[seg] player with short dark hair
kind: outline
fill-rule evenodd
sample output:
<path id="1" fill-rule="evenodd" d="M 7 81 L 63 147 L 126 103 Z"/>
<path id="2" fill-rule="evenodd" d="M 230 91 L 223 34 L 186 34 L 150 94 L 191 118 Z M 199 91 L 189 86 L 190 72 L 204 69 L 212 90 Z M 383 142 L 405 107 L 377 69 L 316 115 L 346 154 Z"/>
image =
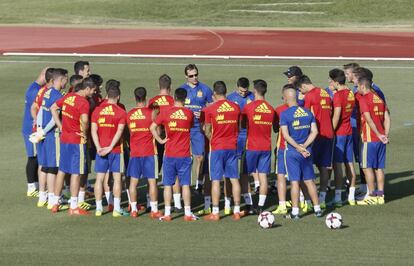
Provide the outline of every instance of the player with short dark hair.
<path id="1" fill-rule="evenodd" d="M 103 183 L 107 172 L 111 172 L 114 180 L 113 188 L 114 200 L 114 209 L 112 215 L 114 217 L 119 217 L 129 215 L 121 207 L 122 177 L 121 175 L 124 171 L 124 164 L 122 136 L 126 122 L 126 112 L 117 105 L 120 97 L 120 89 L 116 87 L 110 87 L 107 92 L 107 101 L 99 106 L 93 111 L 91 121 L 91 128 L 92 136 L 97 152 L 95 159 L 95 172 L 97 172 L 95 186 L 96 209 L 95 216 L 101 216 L 103 211 L 102 201 L 103 189 Z"/>
<path id="2" fill-rule="evenodd" d="M 75 87 L 82 82 L 83 78 L 81 75 L 80 75 L 75 74 L 70 77 L 69 82 L 70 86 L 68 90 L 68 93 L 75 92 Z"/>
<path id="3" fill-rule="evenodd" d="M 182 187 L 183 198 L 184 202 L 184 221 L 193 221 L 199 219 L 191 211 L 191 194 L 190 190 L 191 180 L 191 167 L 192 163 L 190 149 L 190 130 L 193 125 L 193 112 L 184 106 L 187 96 L 187 90 L 183 88 L 177 88 L 174 94 L 174 105 L 162 112 L 150 126 L 150 130 L 156 140 L 162 144 L 166 143 L 163 165 L 163 177 L 164 193 L 165 209 L 164 216 L 158 218 L 163 221 L 171 221 L 171 208 L 172 188 L 178 176 L 179 182 Z M 161 138 L 157 130 L 158 125 L 163 125 L 166 131 L 166 138 Z"/>
<path id="4" fill-rule="evenodd" d="M 384 189 L 385 177 L 384 172 L 386 156 L 386 146 L 389 142 L 388 135 L 389 133 L 391 120 L 387 106 L 384 101 L 377 94 L 373 92 L 372 85 L 372 80 L 367 77 L 358 77 L 358 93 L 363 96 L 358 99 L 361 116 L 361 135 L 362 141 L 361 146 L 360 163 L 365 175 L 368 187 L 368 195 L 362 200 L 357 202 L 358 205 L 374 205 L 379 204 L 381 205 L 385 203 L 384 196 Z M 377 190 L 375 190 L 375 183 L 377 186 Z"/>
<path id="5" fill-rule="evenodd" d="M 204 157 L 205 149 L 205 137 L 201 129 L 199 121 L 200 115 L 201 110 L 213 101 L 212 96 L 212 91 L 206 84 L 199 82 L 199 74 L 197 66 L 193 64 L 190 64 L 185 67 L 184 71 L 186 79 L 186 83 L 182 84 L 180 87 L 186 89 L 187 93 L 187 97 L 185 101 L 185 107 L 189 108 L 193 112 L 194 116 L 194 122 L 193 127 L 191 130 L 191 151 L 194 158 L 194 162 L 195 178 L 192 179 L 199 180 L 202 173 L 202 166 Z M 198 187 L 196 182 L 196 184 L 196 190 Z"/>
<path id="6" fill-rule="evenodd" d="M 353 145 L 352 130 L 350 122 L 350 118 L 355 105 L 355 97 L 351 90 L 345 85 L 346 79 L 344 71 L 340 69 L 332 69 L 329 73 L 330 84 L 329 85 L 334 88 L 336 92 L 333 97 L 333 108 L 334 108 L 332 120 L 333 128 L 335 132 L 335 140 L 333 160 L 335 183 L 335 194 L 334 205 L 337 207 L 342 206 L 342 185 L 343 173 L 342 169 L 344 165 L 346 170 L 346 175 L 350 184 L 348 199 L 349 205 L 355 205 L 355 187 L 356 177 L 353 162 Z"/>
<path id="7" fill-rule="evenodd" d="M 52 204 L 52 212 L 55 213 L 59 211 L 59 198 L 62 190 L 64 178 L 66 173 L 71 174 L 70 186 L 71 196 L 69 215 L 87 215 L 88 211 L 78 208 L 78 196 L 80 184 L 80 175 L 85 174 L 87 170 L 86 163 L 86 152 L 87 132 L 89 123 L 89 103 L 86 98 L 92 96 L 96 87 L 95 83 L 89 78 L 85 78 L 82 82 L 79 92 L 67 94 L 52 105 L 51 112 L 57 126 L 61 130 L 60 144 L 60 150 L 59 171 L 55 181 L 54 198 Z M 62 119 L 58 116 L 61 109 Z"/>
<path id="8" fill-rule="evenodd" d="M 88 61 L 76 61 L 74 65 L 74 71 L 76 75 L 80 75 L 84 78 L 90 77 L 91 71 L 90 65 Z"/>
<path id="9" fill-rule="evenodd" d="M 305 96 L 305 103 L 304 107 L 310 110 L 315 117 L 318 128 L 319 134 L 315 140 L 313 145 L 312 152 L 313 152 L 312 156 L 314 163 L 318 168 L 320 173 L 320 192 L 319 201 L 322 208 L 326 208 L 325 197 L 326 199 L 326 191 L 329 179 L 329 170 L 332 166 L 333 144 L 334 135 L 331 118 L 332 114 L 332 101 L 327 91 L 313 85 L 309 77 L 304 75 L 298 81 L 299 88 Z"/>
<path id="10" fill-rule="evenodd" d="M 239 128 L 240 109 L 238 105 L 226 99 L 227 88 L 223 81 L 216 81 L 213 86 L 214 90 L 213 95 L 215 102 L 202 110 L 205 120 L 205 133 L 210 142 L 210 153 L 209 157 L 210 169 L 209 168 L 211 182 L 212 202 L 212 213 L 205 217 L 205 220 L 213 221 L 217 221 L 221 218 L 219 217 L 220 183 L 224 177 L 231 180 L 233 198 L 234 202 L 233 220 L 239 220 L 241 216 L 240 209 L 240 189 L 237 152 L 237 139 Z"/>
<path id="11" fill-rule="evenodd" d="M 253 203 L 249 179 L 249 176 L 247 172 L 246 153 L 246 146 L 247 132 L 246 128 L 240 128 L 237 143 L 237 153 L 239 161 L 239 165 L 241 190 L 242 195 L 246 204 L 246 209 L 247 213 L 254 214 Z M 245 77 L 240 77 L 237 81 L 237 88 L 231 93 L 227 95 L 227 99 L 239 105 L 241 111 L 244 107 L 244 106 L 254 100 L 254 95 L 249 89 L 250 84 L 249 80 Z M 230 214 L 230 197 L 225 197 L 225 206 L 224 210 L 225 214 Z M 259 187 L 259 180 L 254 180 L 255 185 L 255 189 Z M 227 188 L 227 182 L 226 184 L 226 192 L 230 194 L 231 190 Z M 229 183 L 229 187 L 231 186 Z"/>
<path id="12" fill-rule="evenodd" d="M 158 209 L 158 191 L 157 187 L 158 169 L 158 162 L 156 156 L 157 152 L 157 148 L 154 143 L 154 138 L 149 129 L 153 121 L 153 109 L 146 106 L 146 97 L 147 93 L 145 87 L 139 87 L 134 90 L 134 92 L 136 103 L 136 107 L 129 111 L 127 117 L 127 122 L 130 133 L 131 156 L 128 164 L 127 175 L 131 177 L 129 189 L 131 204 L 131 217 L 138 217 L 137 198 L 137 189 L 136 189 L 140 179 L 146 178 L 148 182 L 150 203 L 151 210 L 150 217 L 153 219 L 161 218 L 162 214 Z"/>
<path id="13" fill-rule="evenodd" d="M 315 177 L 311 157 L 312 152 L 311 145 L 317 136 L 318 132 L 315 118 L 310 111 L 297 105 L 296 96 L 296 90 L 292 88 L 286 88 L 283 92 L 283 97 L 286 104 L 290 107 L 281 114 L 280 125 L 283 135 L 287 143 L 285 154 L 285 162 L 287 175 L 291 184 L 292 212 L 284 217 L 292 219 L 299 219 L 299 192 L 300 188 L 299 183 L 303 180 L 314 205 L 315 216 L 322 218 L 323 214 L 319 205 L 317 190 L 314 181 Z"/>
<path id="14" fill-rule="evenodd" d="M 297 66 L 291 66 L 284 72 L 283 73 L 287 78 L 288 85 L 289 84 L 291 84 L 296 88 L 297 92 L 297 102 L 299 106 L 304 106 L 304 99 L 305 97 L 301 92 L 298 87 L 298 80 L 303 76 L 303 72 L 301 68 Z"/>
<path id="15" fill-rule="evenodd" d="M 258 207 L 258 211 L 260 214 L 263 210 L 268 191 L 267 174 L 270 174 L 271 164 L 271 132 L 273 127 L 274 117 L 274 109 L 265 99 L 265 95 L 267 91 L 267 83 L 263 80 L 257 80 L 253 81 L 254 87 L 253 91 L 255 100 L 252 102 L 245 105 L 242 111 L 242 127 L 247 128 L 246 157 L 248 173 L 256 177 L 254 178 L 259 180 L 260 184 Z"/>

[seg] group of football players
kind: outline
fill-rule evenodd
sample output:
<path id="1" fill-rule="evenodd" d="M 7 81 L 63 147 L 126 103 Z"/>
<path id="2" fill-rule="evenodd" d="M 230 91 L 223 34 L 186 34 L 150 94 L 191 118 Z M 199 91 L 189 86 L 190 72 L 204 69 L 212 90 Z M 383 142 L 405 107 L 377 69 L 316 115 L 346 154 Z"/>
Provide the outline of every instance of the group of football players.
<path id="1" fill-rule="evenodd" d="M 250 80 L 244 77 L 238 78 L 235 90 L 229 94 L 227 86 L 223 81 L 216 81 L 211 88 L 199 80 L 199 72 L 196 65 L 188 64 L 184 70 L 186 82 L 171 92 L 171 77 L 163 73 L 159 78 L 159 94 L 149 100 L 146 87 L 138 87 L 133 91 L 136 104 L 129 112 L 120 101 L 121 92 L 119 80 L 110 79 L 104 84 L 101 76 L 92 73 L 88 61 L 77 61 L 74 66 L 75 74 L 69 77 L 67 69 L 46 67 L 26 91 L 22 131 L 28 159 L 26 164 L 27 184 L 27 196 L 38 197 L 37 207 L 46 207 L 54 213 L 68 209 L 69 215 L 88 215 L 91 205 L 88 196 L 95 198 L 95 217 L 104 214 L 103 199 L 105 195 L 108 210 L 114 217 L 129 216 L 136 217 L 146 209 L 153 220 L 172 221 L 172 212 L 183 212 L 185 221 L 198 220 L 200 215 L 209 221 L 220 221 L 220 200 L 223 186 L 225 215 L 231 215 L 234 221 L 246 215 L 263 212 L 269 188 L 268 176 L 271 172 L 272 142 L 274 147 L 276 182 L 271 188 L 277 190 L 279 203 L 273 213 L 299 220 L 300 214 L 314 211 L 316 217 L 321 217 L 328 204 L 338 207 L 346 203 L 350 205 L 384 205 L 384 176 L 386 145 L 389 141 L 390 116 L 383 92 L 373 81 L 371 70 L 352 63 L 328 71 L 329 85 L 325 88 L 316 87 L 297 65 L 290 67 L 284 73 L 288 83 L 281 88 L 283 103 L 275 108 L 266 100 L 267 82 L 260 79 L 254 80 L 250 90 Z M 147 181 L 147 207 L 137 204 L 137 187 L 142 178 Z M 191 206 L 192 191 L 204 195 L 204 208 L 194 215 Z M 335 191 L 333 201 L 326 201 L 333 171 Z M 159 211 L 158 191 L 160 183 L 163 188 L 164 212 Z M 92 160 L 96 175 L 93 191 L 88 181 Z M 124 190 L 128 197 L 128 209 L 121 208 L 121 197 Z M 356 191 L 355 161 L 359 167 L 360 185 Z M 315 182 L 314 164 L 320 173 L 319 192 Z M 286 200 L 287 180 L 290 185 L 290 201 Z M 253 202 L 252 193 L 258 194 L 257 203 Z M 272 130 L 277 134 L 277 139 L 272 141 Z M 241 211 L 241 197 L 246 205 Z M 68 81 L 71 87 L 64 91 Z M 251 180 L 255 184 L 252 191 Z"/>

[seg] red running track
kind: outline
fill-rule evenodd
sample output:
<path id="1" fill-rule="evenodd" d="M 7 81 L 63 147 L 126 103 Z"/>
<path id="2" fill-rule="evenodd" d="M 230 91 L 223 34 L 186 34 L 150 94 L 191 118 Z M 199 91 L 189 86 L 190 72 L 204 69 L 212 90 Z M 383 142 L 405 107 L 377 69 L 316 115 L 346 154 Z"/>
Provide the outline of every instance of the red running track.
<path id="1" fill-rule="evenodd" d="M 79 28 L 39 27 L 7 27 L 0 27 L 0 52 L 38 52 L 61 53 L 103 53 L 112 54 L 116 53 L 127 54 L 210 55 L 273 56 L 324 56 L 365 57 L 414 57 L 414 32 L 345 32 L 311 31 L 259 30 L 232 30 L 210 29 L 101 29 Z"/>

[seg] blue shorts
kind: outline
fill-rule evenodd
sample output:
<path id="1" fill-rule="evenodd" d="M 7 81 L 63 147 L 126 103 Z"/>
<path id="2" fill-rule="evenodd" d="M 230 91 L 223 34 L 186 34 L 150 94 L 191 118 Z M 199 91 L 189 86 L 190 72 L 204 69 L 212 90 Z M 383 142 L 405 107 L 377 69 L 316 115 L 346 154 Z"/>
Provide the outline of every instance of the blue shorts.
<path id="1" fill-rule="evenodd" d="M 60 151 L 59 170 L 65 173 L 70 174 L 87 174 L 86 153 L 86 144 L 76 144 L 60 143 Z"/>
<path id="2" fill-rule="evenodd" d="M 41 166 L 45 166 L 47 162 L 46 157 L 45 143 L 44 140 L 36 144 L 37 155 L 38 163 Z"/>
<path id="3" fill-rule="evenodd" d="M 315 177 L 313 166 L 312 156 L 308 157 L 309 158 L 304 158 L 302 154 L 294 150 L 285 149 L 285 163 L 287 179 L 290 181 L 313 180 Z"/>
<path id="4" fill-rule="evenodd" d="M 286 170 L 284 157 L 285 155 L 285 149 L 278 149 L 277 152 L 276 162 L 275 165 L 276 165 L 275 169 L 275 173 L 278 174 L 286 175 Z"/>
<path id="5" fill-rule="evenodd" d="M 124 161 L 123 154 L 117 153 L 110 153 L 105 156 L 101 156 L 97 154 L 95 158 L 95 172 L 98 173 L 104 173 L 108 172 L 119 173 L 123 173 L 124 171 Z"/>
<path id="6" fill-rule="evenodd" d="M 163 163 L 163 186 L 170 186 L 174 185 L 177 177 L 181 186 L 186 185 L 191 185 L 191 173 L 192 161 L 191 157 L 170 157 L 164 156 Z"/>
<path id="7" fill-rule="evenodd" d="M 312 153 L 313 163 L 318 167 L 332 167 L 333 147 L 333 139 L 329 138 L 319 137 L 317 137 L 314 142 L 312 146 L 313 155 Z"/>
<path id="8" fill-rule="evenodd" d="M 46 161 L 44 165 L 41 166 L 50 167 L 59 167 L 60 147 L 60 136 L 58 132 L 49 132 L 46 136 L 44 140 L 45 155 Z"/>
<path id="9" fill-rule="evenodd" d="M 360 161 L 360 141 L 360 133 L 357 127 L 352 127 L 352 131 L 353 147 L 353 154 L 354 152 L 355 161 L 359 163 Z"/>
<path id="10" fill-rule="evenodd" d="M 381 142 L 361 142 L 361 151 L 360 149 L 361 155 L 360 153 L 361 163 L 360 162 L 361 168 L 363 168 L 384 169 L 385 167 L 386 153 L 386 145 Z"/>
<path id="11" fill-rule="evenodd" d="M 271 165 L 271 151 L 251 151 L 247 150 L 246 152 L 246 156 L 247 168 L 249 174 L 254 173 L 263 173 L 267 174 L 270 173 Z"/>
<path id="12" fill-rule="evenodd" d="M 37 149 L 36 144 L 33 143 L 29 141 L 30 134 L 23 134 L 23 136 L 25 147 L 27 157 L 36 157 L 37 155 Z"/>
<path id="13" fill-rule="evenodd" d="M 204 155 L 205 147 L 205 137 L 203 133 L 199 130 L 195 130 L 191 129 L 190 133 L 191 145 L 191 151 L 192 155 L 199 156 Z"/>
<path id="14" fill-rule="evenodd" d="M 246 141 L 247 137 L 246 134 L 241 133 L 241 134 L 238 135 L 237 146 L 237 156 L 239 160 L 239 170 L 241 174 L 245 174 L 249 172 L 247 171 L 246 154 Z"/>
<path id="15" fill-rule="evenodd" d="M 239 177 L 237 151 L 238 150 L 216 150 L 210 152 L 209 160 L 210 164 L 210 179 L 213 181 L 219 181 L 223 179 L 223 177 L 230 178 L 239 178 Z"/>
<path id="16" fill-rule="evenodd" d="M 334 163 L 348 163 L 353 162 L 353 138 L 352 134 L 347 136 L 337 136 L 335 139 L 334 153 L 333 160 Z"/>
<path id="17" fill-rule="evenodd" d="M 145 178 L 153 179 L 158 177 L 158 160 L 157 155 L 153 155 L 155 156 L 135 157 L 130 158 L 128 165 L 127 172 L 127 176 L 138 179 Z"/>

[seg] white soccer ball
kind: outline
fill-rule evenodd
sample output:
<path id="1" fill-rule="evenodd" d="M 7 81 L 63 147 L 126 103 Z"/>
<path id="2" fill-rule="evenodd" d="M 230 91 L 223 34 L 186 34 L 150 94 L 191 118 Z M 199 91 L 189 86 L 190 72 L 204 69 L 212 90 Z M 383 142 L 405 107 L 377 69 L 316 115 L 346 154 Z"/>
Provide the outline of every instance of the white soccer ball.
<path id="1" fill-rule="evenodd" d="M 275 219 L 274 215 L 271 212 L 265 211 L 258 215 L 258 222 L 259 226 L 265 229 L 271 228 L 274 225 Z"/>
<path id="2" fill-rule="evenodd" d="M 327 227 L 331 229 L 337 229 L 341 228 L 342 224 L 342 217 L 339 213 L 331 212 L 326 217 L 325 222 Z"/>

